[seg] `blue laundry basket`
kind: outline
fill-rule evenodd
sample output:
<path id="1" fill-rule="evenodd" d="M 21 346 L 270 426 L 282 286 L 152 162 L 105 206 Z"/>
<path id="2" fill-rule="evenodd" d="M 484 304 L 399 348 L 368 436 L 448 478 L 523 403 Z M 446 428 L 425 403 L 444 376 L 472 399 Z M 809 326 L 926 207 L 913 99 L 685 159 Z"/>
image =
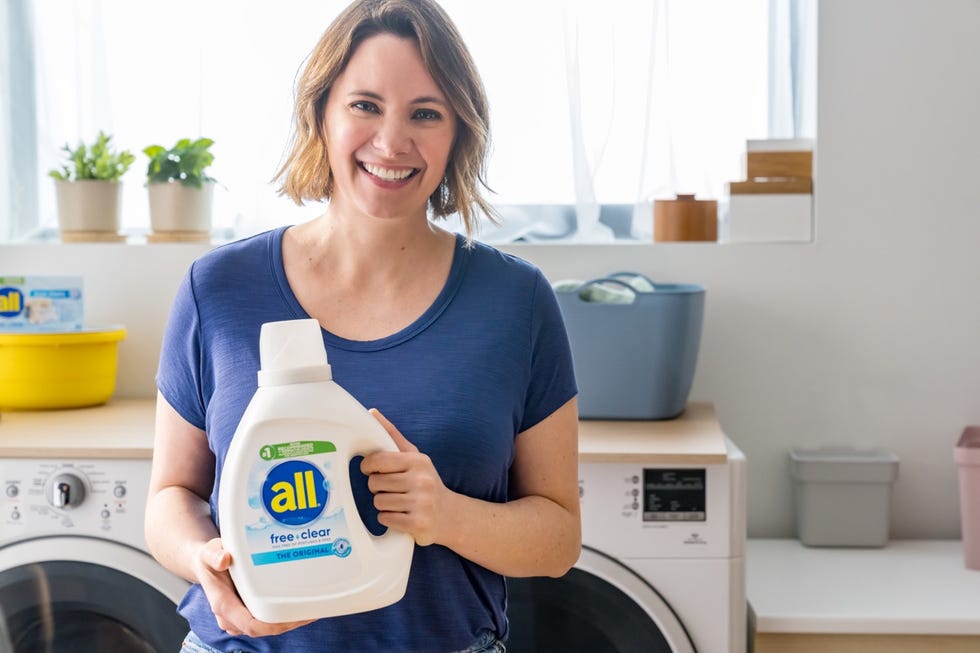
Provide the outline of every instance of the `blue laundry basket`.
<path id="1" fill-rule="evenodd" d="M 636 273 L 616 273 L 607 277 L 590 280 L 573 289 L 555 291 L 568 333 L 579 392 L 579 416 L 585 419 L 639 419 L 658 420 L 675 418 L 684 411 L 693 381 L 701 337 L 706 289 L 700 285 L 656 283 Z M 606 284 L 629 289 L 634 297 L 630 303 L 605 303 L 585 300 L 589 287 L 597 284 Z M 639 292 L 623 279 L 639 276 L 653 286 L 653 292 Z"/>

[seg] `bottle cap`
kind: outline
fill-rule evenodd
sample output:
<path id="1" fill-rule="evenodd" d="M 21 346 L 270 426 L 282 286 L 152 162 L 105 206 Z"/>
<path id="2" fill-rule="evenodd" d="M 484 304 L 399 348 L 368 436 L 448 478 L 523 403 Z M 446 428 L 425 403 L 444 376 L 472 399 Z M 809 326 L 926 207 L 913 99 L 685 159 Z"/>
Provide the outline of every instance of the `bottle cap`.
<path id="1" fill-rule="evenodd" d="M 258 384 L 262 386 L 315 382 L 331 380 L 332 376 L 319 323 L 314 319 L 299 319 L 265 323 L 261 326 L 259 348 L 261 369 L 258 373 Z"/>

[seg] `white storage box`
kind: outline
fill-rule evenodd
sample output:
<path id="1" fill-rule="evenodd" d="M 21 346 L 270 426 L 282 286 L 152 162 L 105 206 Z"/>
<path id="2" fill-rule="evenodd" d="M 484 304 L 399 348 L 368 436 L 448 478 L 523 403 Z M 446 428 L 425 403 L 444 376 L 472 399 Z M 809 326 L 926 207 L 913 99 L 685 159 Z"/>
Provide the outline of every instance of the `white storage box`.
<path id="1" fill-rule="evenodd" d="M 889 537 L 891 487 L 897 477 L 899 460 L 893 453 L 879 450 L 862 450 L 846 448 L 823 448 L 811 450 L 795 449 L 790 452 L 798 539 L 807 546 L 883 547 L 887 544 Z"/>
<path id="2" fill-rule="evenodd" d="M 807 242 L 812 240 L 812 195 L 807 193 L 753 193 L 739 194 L 731 193 L 727 215 L 723 223 L 722 240 L 729 242 Z"/>

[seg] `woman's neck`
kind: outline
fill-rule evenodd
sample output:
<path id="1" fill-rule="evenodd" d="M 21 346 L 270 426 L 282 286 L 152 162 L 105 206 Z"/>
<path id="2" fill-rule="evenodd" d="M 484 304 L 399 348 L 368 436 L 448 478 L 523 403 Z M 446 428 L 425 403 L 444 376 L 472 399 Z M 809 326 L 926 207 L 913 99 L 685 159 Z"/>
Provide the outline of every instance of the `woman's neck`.
<path id="1" fill-rule="evenodd" d="M 398 284 L 408 282 L 426 268 L 428 263 L 440 260 L 455 239 L 452 234 L 428 222 L 424 217 L 397 219 L 380 219 L 363 216 L 348 216 L 329 209 L 324 215 L 290 230 L 304 266 L 343 284 Z"/>

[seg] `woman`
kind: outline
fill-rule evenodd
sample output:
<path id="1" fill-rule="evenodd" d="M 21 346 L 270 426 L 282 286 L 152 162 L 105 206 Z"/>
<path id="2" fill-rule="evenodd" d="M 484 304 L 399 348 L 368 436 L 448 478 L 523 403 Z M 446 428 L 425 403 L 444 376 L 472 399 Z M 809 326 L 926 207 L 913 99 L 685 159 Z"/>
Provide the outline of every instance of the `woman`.
<path id="1" fill-rule="evenodd" d="M 330 199 L 325 214 L 307 223 L 273 230 L 216 249 L 193 263 L 178 292 L 165 335 L 157 381 L 159 387 L 155 450 L 145 532 L 152 552 L 164 566 L 194 583 L 178 609 L 191 625 L 184 651 L 502 651 L 507 632 L 505 576 L 562 575 L 576 562 L 580 547 L 577 477 L 577 425 L 576 390 L 566 336 L 553 292 L 542 274 L 530 264 L 469 240 L 478 210 L 491 211 L 480 195 L 488 136 L 487 102 L 472 60 L 447 15 L 431 0 L 361 0 L 350 5 L 329 27 L 313 51 L 298 86 L 294 148 L 279 174 L 283 191 L 296 201 Z M 257 621 L 238 598 L 227 570 L 231 561 L 218 536 L 216 507 L 223 460 L 237 424 L 256 387 L 259 328 L 263 322 L 311 317 L 320 321 L 335 380 L 374 412 L 400 449 L 365 456 L 355 492 L 364 504 L 365 520 L 412 534 L 417 544 L 405 598 L 391 606 L 370 612 L 301 623 L 270 624 Z M 458 213 L 467 225 L 467 239 L 434 226 L 432 219 Z"/>

